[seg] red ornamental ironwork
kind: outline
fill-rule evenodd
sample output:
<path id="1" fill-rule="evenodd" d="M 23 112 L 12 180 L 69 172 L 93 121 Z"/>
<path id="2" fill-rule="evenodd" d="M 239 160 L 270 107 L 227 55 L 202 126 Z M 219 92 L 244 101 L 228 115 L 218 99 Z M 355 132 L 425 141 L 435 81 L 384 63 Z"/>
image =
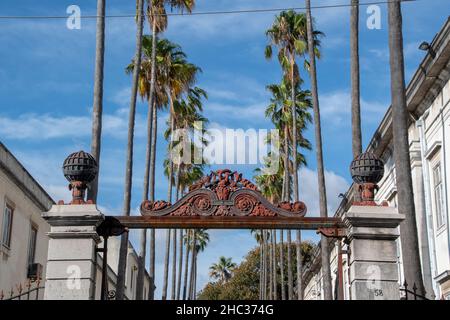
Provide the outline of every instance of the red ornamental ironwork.
<path id="1" fill-rule="evenodd" d="M 165 201 L 144 201 L 141 206 L 141 214 L 145 216 L 228 216 L 289 217 L 304 217 L 307 211 L 306 205 L 302 202 L 297 202 L 293 203 L 285 202 L 275 205 L 264 198 L 256 186 L 250 181 L 242 177 L 242 174 L 228 169 L 224 169 L 211 173 L 192 185 L 189 189 L 190 192 L 173 205 Z"/>

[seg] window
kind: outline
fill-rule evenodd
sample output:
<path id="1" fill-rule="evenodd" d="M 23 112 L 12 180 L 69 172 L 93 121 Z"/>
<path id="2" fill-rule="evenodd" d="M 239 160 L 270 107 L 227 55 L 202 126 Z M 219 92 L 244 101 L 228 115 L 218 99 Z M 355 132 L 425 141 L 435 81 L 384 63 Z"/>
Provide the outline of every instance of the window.
<path id="1" fill-rule="evenodd" d="M 2 240 L 2 243 L 5 247 L 10 248 L 11 242 L 12 223 L 13 217 L 13 209 L 10 205 L 6 204 L 5 206 L 3 218 Z"/>
<path id="2" fill-rule="evenodd" d="M 434 196 L 435 208 L 437 228 L 438 228 L 442 227 L 445 223 L 445 216 L 443 200 L 443 187 L 441 169 L 441 165 L 439 162 L 433 169 Z"/>
<path id="3" fill-rule="evenodd" d="M 35 253 L 36 249 L 37 233 L 38 231 L 36 226 L 34 225 L 31 226 L 30 234 L 28 252 L 28 265 L 33 264 L 35 261 Z"/>

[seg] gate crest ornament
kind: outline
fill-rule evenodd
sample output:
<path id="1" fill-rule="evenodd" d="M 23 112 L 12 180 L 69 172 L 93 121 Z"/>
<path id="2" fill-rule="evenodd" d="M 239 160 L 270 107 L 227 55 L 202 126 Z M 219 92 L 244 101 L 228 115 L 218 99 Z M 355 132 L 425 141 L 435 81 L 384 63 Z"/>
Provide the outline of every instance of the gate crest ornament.
<path id="1" fill-rule="evenodd" d="M 228 216 L 290 217 L 301 217 L 305 216 L 307 210 L 306 205 L 302 202 L 289 203 L 285 202 L 275 205 L 269 202 L 252 182 L 242 177 L 242 174 L 228 169 L 222 169 L 211 173 L 189 187 L 189 193 L 173 205 L 165 201 L 144 201 L 141 205 L 141 214 L 145 216 Z"/>

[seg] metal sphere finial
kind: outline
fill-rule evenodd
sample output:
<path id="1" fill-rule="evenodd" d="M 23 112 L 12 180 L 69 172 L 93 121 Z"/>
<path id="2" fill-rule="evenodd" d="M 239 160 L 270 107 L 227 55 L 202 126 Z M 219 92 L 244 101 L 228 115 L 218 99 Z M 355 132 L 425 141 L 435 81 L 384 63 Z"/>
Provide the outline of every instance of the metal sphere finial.
<path id="1" fill-rule="evenodd" d="M 94 157 L 90 154 L 84 151 L 80 151 L 71 154 L 65 159 L 62 167 L 64 175 L 69 182 L 69 188 L 72 192 L 72 198 L 71 204 L 85 204 L 85 191 L 88 184 L 96 178 L 98 171 L 97 163 Z M 88 201 L 87 203 L 92 203 L 92 201 Z"/>
<path id="2" fill-rule="evenodd" d="M 379 189 L 377 183 L 383 178 L 384 172 L 384 165 L 383 161 L 379 158 L 372 152 L 365 152 L 356 157 L 352 162 L 350 168 L 351 175 L 354 182 L 358 184 L 358 188 L 360 193 L 361 200 L 359 203 L 363 205 L 375 205 L 374 199 L 375 195 L 375 191 Z"/>

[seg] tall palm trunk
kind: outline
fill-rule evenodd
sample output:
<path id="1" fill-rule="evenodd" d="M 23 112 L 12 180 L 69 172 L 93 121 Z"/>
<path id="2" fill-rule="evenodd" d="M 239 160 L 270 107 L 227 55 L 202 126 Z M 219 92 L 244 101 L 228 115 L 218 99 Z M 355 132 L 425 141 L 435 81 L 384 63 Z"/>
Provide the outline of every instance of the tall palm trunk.
<path id="1" fill-rule="evenodd" d="M 156 150 L 157 128 L 157 109 L 154 96 L 155 96 L 156 67 L 156 46 L 157 40 L 156 23 L 154 18 L 152 29 L 152 44 L 151 67 L 151 74 L 149 95 L 149 99 L 150 103 L 153 107 L 152 111 L 153 111 L 152 115 L 151 152 L 149 187 L 150 199 L 152 201 L 154 201 L 155 177 L 155 162 Z"/>
<path id="2" fill-rule="evenodd" d="M 295 57 L 292 53 L 291 62 L 291 92 L 292 114 L 292 120 L 293 124 L 292 129 L 292 152 L 293 154 L 292 158 L 293 164 L 293 184 L 294 200 L 298 202 L 298 176 L 297 169 L 298 171 L 297 156 L 297 118 L 296 109 L 295 88 L 294 69 Z"/>
<path id="3" fill-rule="evenodd" d="M 259 296 L 261 300 L 265 300 L 265 292 L 264 294 L 265 288 L 265 234 L 264 236 L 265 230 L 260 230 L 259 247 L 260 245 L 260 287 Z"/>
<path id="4" fill-rule="evenodd" d="M 280 230 L 280 276 L 281 294 L 281 298 L 282 300 L 286 300 L 286 295 L 284 279 L 284 231 L 282 230 Z"/>
<path id="5" fill-rule="evenodd" d="M 272 241 L 273 251 L 272 255 L 273 261 L 273 299 L 276 300 L 278 299 L 278 284 L 277 277 L 278 279 L 277 270 L 277 264 L 276 253 L 277 249 L 276 234 L 276 230 L 273 230 L 272 233 Z"/>
<path id="6" fill-rule="evenodd" d="M 314 115 L 315 131 L 316 153 L 318 177 L 320 213 L 320 217 L 327 217 L 327 203 L 324 171 L 322 145 L 321 127 L 320 118 L 320 109 L 319 105 L 318 92 L 314 45 L 313 30 L 313 24 L 311 14 L 311 9 L 310 0 L 306 0 L 307 29 L 308 49 L 310 64 L 311 89 Z M 328 239 L 323 234 L 321 237 L 321 256 L 323 276 L 323 282 L 324 300 L 332 300 L 332 288 L 331 279 L 330 260 Z"/>
<path id="7" fill-rule="evenodd" d="M 297 230 L 296 249 L 297 269 L 297 299 L 299 300 L 303 300 L 303 291 L 302 272 L 302 262 L 301 241 L 301 234 L 300 230 Z"/>
<path id="8" fill-rule="evenodd" d="M 92 122 L 91 155 L 96 159 L 98 168 L 99 170 L 100 166 L 101 136 L 102 126 L 103 94 L 104 62 L 105 25 L 105 0 L 97 0 L 97 13 L 96 36 L 95 74 L 94 79 L 93 119 Z M 98 174 L 91 184 L 91 188 L 88 189 L 87 199 L 91 200 L 95 203 L 97 202 L 98 182 Z"/>
<path id="9" fill-rule="evenodd" d="M 411 173 L 408 134 L 408 128 L 405 83 L 403 46 L 402 23 L 401 2 L 397 0 L 389 2 L 388 10 L 391 83 L 392 111 L 393 121 L 393 133 L 394 155 L 397 188 L 398 192 L 398 212 L 405 215 L 405 220 L 400 224 L 401 243 L 401 247 L 405 280 L 411 285 L 415 284 L 418 290 L 417 293 L 423 295 L 425 294 L 420 261 L 420 256 L 418 238 Z"/>
<path id="10" fill-rule="evenodd" d="M 149 285 L 148 300 L 154 300 L 154 295 L 155 283 L 154 278 L 155 280 L 155 256 L 156 238 L 155 229 L 150 229 L 150 247 L 149 254 L 150 252 L 149 263 Z"/>
<path id="11" fill-rule="evenodd" d="M 155 201 L 155 167 L 156 155 L 157 133 L 157 110 L 156 106 L 153 110 L 152 136 L 151 147 L 150 177 L 150 198 L 149 196 L 150 201 Z M 156 247 L 155 238 L 155 229 L 150 229 L 150 265 L 149 269 L 150 277 L 149 300 L 154 300 L 154 293 L 155 285 L 154 287 L 155 279 L 155 251 Z"/>
<path id="12" fill-rule="evenodd" d="M 362 153 L 361 117 L 360 114 L 360 77 L 359 54 L 359 0 L 351 0 L 351 4 L 350 33 L 351 64 L 351 98 L 352 120 L 352 146 L 353 158 L 355 158 Z"/>
<path id="13" fill-rule="evenodd" d="M 291 254 L 292 256 L 291 247 L 292 243 L 291 234 L 291 230 L 287 230 L 287 242 L 288 246 L 287 251 L 287 257 L 288 285 L 288 300 L 292 300 L 293 298 L 293 276 L 292 263 L 292 259 Z"/>
<path id="14" fill-rule="evenodd" d="M 191 230 L 187 230 L 186 248 L 185 263 L 184 279 L 183 284 L 183 296 L 182 294 L 183 300 L 186 300 L 187 296 L 186 297 L 187 292 L 188 282 L 188 277 L 189 261 L 191 234 L 192 231 Z"/>
<path id="15" fill-rule="evenodd" d="M 274 271 L 273 264 L 273 254 L 272 256 L 273 250 L 273 242 L 272 231 L 269 232 L 270 236 L 270 239 L 268 239 L 268 246 L 267 259 L 269 260 L 268 263 L 269 270 L 268 275 L 269 295 L 269 299 L 273 299 L 273 269 Z"/>
<path id="16" fill-rule="evenodd" d="M 169 143 L 169 155 L 168 157 L 169 163 L 168 180 L 169 178 L 168 187 L 168 202 L 171 203 L 172 199 L 173 179 L 172 181 L 173 173 L 173 168 L 174 166 L 172 157 L 173 141 L 173 133 L 175 129 L 175 121 L 173 107 L 173 97 L 171 97 L 171 109 L 169 115 L 169 120 L 171 133 Z"/>
<path id="17" fill-rule="evenodd" d="M 259 276 L 260 276 L 259 281 L 259 299 L 261 300 L 265 299 L 263 298 L 264 276 L 264 243 L 262 239 L 263 235 L 262 230 L 261 231 L 261 236 L 259 244 L 260 253 Z"/>
<path id="18" fill-rule="evenodd" d="M 264 231 L 263 236 L 263 247 L 264 251 L 263 260 L 264 265 L 263 272 L 263 299 L 267 301 L 267 292 L 268 278 L 269 268 L 267 259 L 268 255 L 267 230 L 266 232 L 266 230 L 262 230 Z"/>
<path id="19" fill-rule="evenodd" d="M 138 5 L 136 43 L 135 64 L 133 69 L 133 73 L 131 97 L 129 116 L 127 147 L 126 166 L 125 179 L 124 202 L 123 214 L 129 217 L 130 213 L 131 194 L 132 180 L 133 147 L 135 121 L 136 103 L 138 84 L 138 80 L 141 60 L 143 23 L 144 18 L 143 9 L 144 0 L 137 0 Z M 125 281 L 128 246 L 128 232 L 126 232 L 121 236 L 121 241 L 119 257 L 116 293 L 116 300 L 123 300 L 125 296 L 124 292 L 125 286 Z"/>
<path id="20" fill-rule="evenodd" d="M 167 298 L 168 278 L 168 271 L 169 265 L 170 251 L 171 231 L 171 229 L 167 229 L 166 232 L 166 243 L 164 265 L 163 281 L 162 294 L 162 300 L 166 300 Z"/>
<path id="21" fill-rule="evenodd" d="M 176 279 L 177 259 L 177 231 L 175 228 L 172 232 L 173 239 L 172 248 L 172 272 L 171 279 L 172 277 L 171 296 L 171 300 L 175 300 L 176 294 Z"/>
<path id="22" fill-rule="evenodd" d="M 292 130 L 293 139 L 292 137 L 293 163 L 293 184 L 294 200 L 295 202 L 299 201 L 299 191 L 298 174 L 297 151 L 297 122 L 296 103 L 295 92 L 294 69 L 294 64 L 295 58 L 292 53 L 291 64 L 291 90 L 292 112 L 293 125 Z M 291 230 L 288 230 L 287 232 L 288 252 L 287 250 L 288 258 L 287 256 L 288 278 L 288 299 L 291 300 L 293 299 L 293 277 L 292 273 L 291 250 Z"/>
<path id="23" fill-rule="evenodd" d="M 181 287 L 183 260 L 183 253 L 184 255 L 183 248 L 184 250 L 183 242 L 183 238 L 184 234 L 183 229 L 179 229 L 179 242 L 178 244 L 180 252 L 179 253 L 178 268 L 177 283 L 177 287 L 176 300 L 180 300 L 181 291 Z"/>
<path id="24" fill-rule="evenodd" d="M 193 239 L 191 263 L 190 274 L 189 288 L 188 293 L 189 291 L 189 295 L 188 299 L 191 300 L 193 296 L 192 291 L 193 293 L 194 277 L 195 269 L 196 251 L 196 246 L 195 229 L 193 232 Z"/>
<path id="25" fill-rule="evenodd" d="M 284 172 L 283 189 L 282 194 L 283 192 L 283 200 L 285 201 L 289 201 L 290 195 L 290 190 L 289 185 L 290 187 L 289 170 L 289 139 L 288 132 L 289 134 L 289 129 L 287 124 L 285 124 L 284 127 Z"/>
<path id="26" fill-rule="evenodd" d="M 182 165 L 178 164 L 175 176 L 175 182 L 176 184 L 175 186 L 176 198 L 175 198 L 178 202 L 180 195 L 180 182 L 181 166 Z"/>
<path id="27" fill-rule="evenodd" d="M 163 293 L 162 298 L 164 301 L 167 297 L 168 277 L 168 268 L 170 252 L 170 244 L 171 230 L 169 229 L 166 234 L 166 245 L 164 273 L 163 286 Z M 173 162 L 171 158 L 172 150 L 172 135 L 171 135 L 169 143 L 169 165 L 168 180 L 169 178 L 168 185 L 168 193 L 167 198 L 169 203 L 173 202 L 172 201 L 172 187 L 173 185 L 172 180 Z M 173 109 L 173 99 L 171 99 L 171 109 L 169 115 L 169 120 L 171 131 L 173 134 L 174 126 L 174 119 L 172 111 Z"/>
<path id="28" fill-rule="evenodd" d="M 196 249 L 195 254 L 195 261 L 194 265 L 193 280 L 192 300 L 196 300 L 197 295 L 196 297 L 197 279 L 197 262 L 198 252 Z"/>
<path id="29" fill-rule="evenodd" d="M 157 33 L 156 18 L 152 16 L 152 44 L 151 67 L 151 72 L 149 96 L 150 103 L 153 107 L 152 117 L 151 152 L 149 175 L 149 200 L 154 202 L 155 198 L 154 192 L 155 188 L 155 169 L 156 153 L 157 131 L 157 109 L 155 101 L 156 66 L 156 55 Z M 155 265 L 155 230 L 151 228 L 150 233 L 150 280 L 149 299 L 154 300 Z"/>
<path id="30" fill-rule="evenodd" d="M 148 200 L 149 184 L 150 167 L 151 153 L 152 129 L 153 119 L 153 109 L 155 106 L 149 98 L 148 103 L 147 128 L 146 160 L 145 165 L 144 181 L 143 192 L 143 201 Z M 141 229 L 140 241 L 139 264 L 138 271 L 136 291 L 136 299 L 140 300 L 148 298 L 143 296 L 144 279 L 145 269 L 146 248 L 147 242 L 147 229 Z"/>
<path id="31" fill-rule="evenodd" d="M 136 285 L 136 300 L 143 300 L 148 298 L 143 296 L 144 285 L 145 267 L 146 252 L 147 236 L 147 229 L 143 229 L 139 231 L 141 231 L 140 238 L 140 249 L 138 257 L 138 271 Z"/>

